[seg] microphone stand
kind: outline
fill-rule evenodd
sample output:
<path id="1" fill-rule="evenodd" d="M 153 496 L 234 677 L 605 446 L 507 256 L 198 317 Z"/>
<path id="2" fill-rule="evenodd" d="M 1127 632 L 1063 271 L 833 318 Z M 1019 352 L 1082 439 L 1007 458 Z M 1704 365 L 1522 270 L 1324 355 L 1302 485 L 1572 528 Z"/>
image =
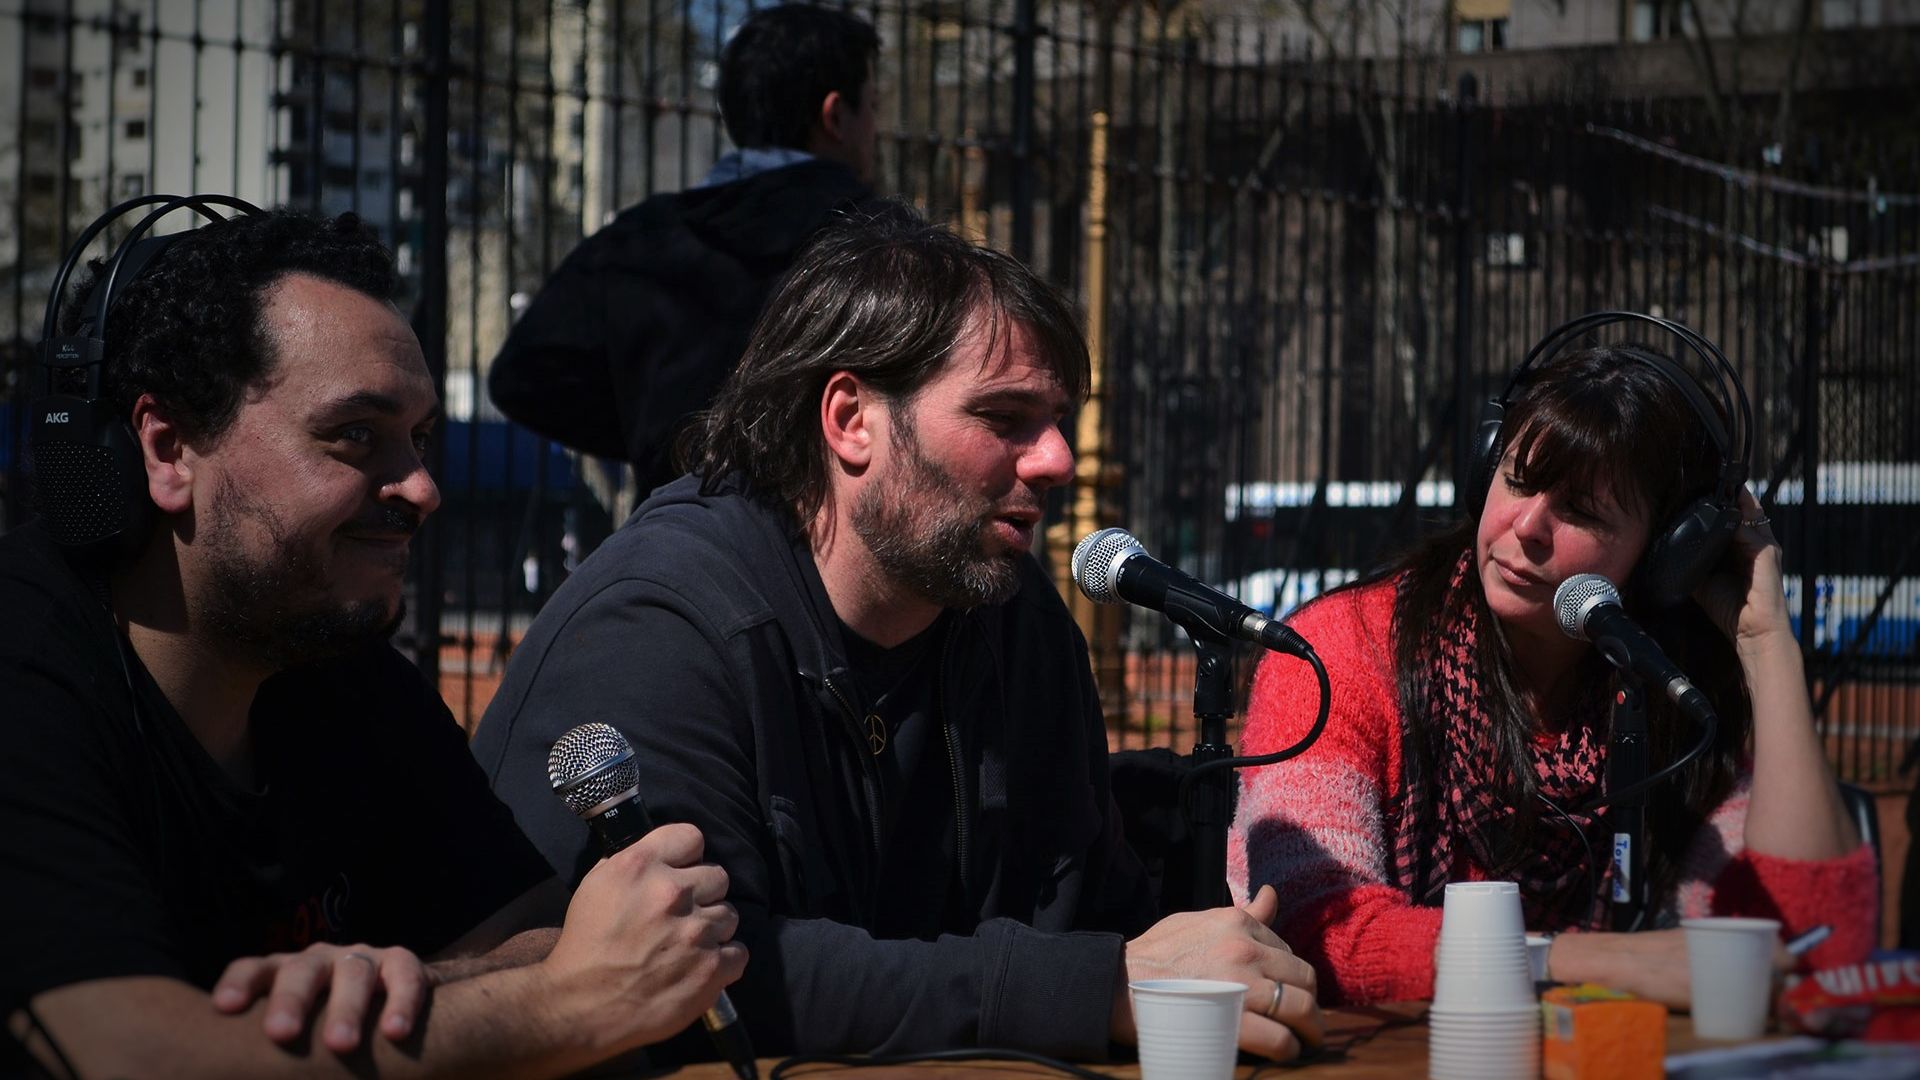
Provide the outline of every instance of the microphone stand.
<path id="1" fill-rule="evenodd" d="M 1178 591 L 1169 591 L 1163 613 L 1189 634 L 1197 653 L 1193 709 L 1198 726 L 1197 740 L 1189 758 L 1190 771 L 1181 789 L 1185 794 L 1184 808 L 1191 833 L 1193 899 L 1200 910 L 1232 904 L 1226 877 L 1227 837 L 1233 813 L 1234 776 L 1231 768 L 1198 769 L 1205 763 L 1229 758 L 1234 754 L 1225 734 L 1232 711 L 1233 644 L 1210 624 L 1211 612 Z"/>
<path id="2" fill-rule="evenodd" d="M 1192 834 L 1192 886 L 1200 910 L 1232 904 L 1226 877 L 1228 832 L 1234 809 L 1234 772 L 1229 768 L 1210 769 L 1190 787 L 1186 810 Z M 1231 757 L 1234 749 L 1227 742 L 1226 730 L 1231 714 L 1233 647 L 1225 641 L 1194 636 L 1197 659 L 1194 695 L 1194 712 L 1198 726 L 1197 738 L 1189 759 L 1192 766 Z"/>
<path id="3" fill-rule="evenodd" d="M 1648 792 L 1642 782 L 1647 775 L 1648 735 L 1644 686 L 1626 667 L 1615 671 L 1610 743 L 1605 780 L 1609 820 L 1613 831 L 1613 871 L 1611 891 L 1613 930 L 1624 932 L 1639 929 L 1645 916 L 1647 900 L 1645 828 L 1644 814 Z"/>

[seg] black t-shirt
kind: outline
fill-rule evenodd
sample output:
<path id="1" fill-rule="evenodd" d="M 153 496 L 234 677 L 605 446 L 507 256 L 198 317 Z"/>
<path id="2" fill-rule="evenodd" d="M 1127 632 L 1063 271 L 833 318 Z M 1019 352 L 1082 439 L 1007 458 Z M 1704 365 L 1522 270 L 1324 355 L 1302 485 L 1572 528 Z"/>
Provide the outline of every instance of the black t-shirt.
<path id="1" fill-rule="evenodd" d="M 209 757 L 159 691 L 100 605 L 38 526 L 29 525 L 0 540 L 0 880 L 0 1006 L 70 983 L 115 976 L 163 975 L 208 988 L 231 960 L 327 941 L 403 945 L 425 956 L 440 950 L 549 875 L 551 870 L 489 790 L 457 724 L 416 669 L 384 642 L 323 666 L 284 672 L 265 682 L 253 703 L 254 791 L 234 783 Z"/>
<path id="2" fill-rule="evenodd" d="M 876 646 L 842 624 L 841 631 L 851 673 L 863 699 L 864 719 L 881 782 L 883 856 L 880 863 L 878 895 L 887 898 L 876 910 L 873 931 L 880 938 L 934 937 L 943 932 L 970 933 L 976 921 L 956 888 L 956 812 L 946 719 L 937 706 L 938 651 L 944 642 L 951 617 L 944 615 L 926 630 L 892 649 Z M 941 912 L 937 925 L 929 923 L 926 915 Z"/>

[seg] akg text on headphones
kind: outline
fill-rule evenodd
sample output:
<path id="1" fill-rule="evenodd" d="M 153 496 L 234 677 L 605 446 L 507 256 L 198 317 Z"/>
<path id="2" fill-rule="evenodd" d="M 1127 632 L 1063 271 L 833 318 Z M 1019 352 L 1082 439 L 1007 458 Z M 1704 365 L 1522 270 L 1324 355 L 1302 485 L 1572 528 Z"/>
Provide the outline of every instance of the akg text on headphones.
<path id="1" fill-rule="evenodd" d="M 228 220 L 211 208 L 217 205 L 252 215 L 264 212 L 243 200 L 216 194 L 181 196 L 152 194 L 119 203 L 86 228 L 65 256 L 54 281 L 46 311 L 35 381 L 31 385 L 29 437 L 37 507 L 56 543 L 93 555 L 129 551 L 144 539 L 152 514 L 140 448 L 127 420 L 106 397 L 103 370 L 107 317 L 116 291 L 132 281 L 181 234 L 146 236 L 156 222 L 176 209 L 190 208 L 215 223 Z M 59 314 L 69 279 L 87 248 L 101 232 L 132 211 L 155 206 L 133 226 L 105 263 L 73 334 L 59 335 Z"/>
<path id="2" fill-rule="evenodd" d="M 1506 408 L 1530 371 L 1546 363 L 1585 334 L 1612 324 L 1639 322 L 1663 329 L 1679 339 L 1712 374 L 1726 417 L 1738 424 L 1738 442 L 1696 380 L 1678 363 L 1645 349 L 1622 348 L 1621 353 L 1648 365 L 1676 389 L 1696 413 L 1715 446 L 1721 463 L 1712 490 L 1690 502 L 1674 520 L 1656 524 L 1635 574 L 1635 584 L 1655 607 L 1670 607 L 1685 599 L 1709 575 L 1740 522 L 1739 498 L 1753 448 L 1751 405 L 1737 372 L 1713 343 L 1684 325 L 1655 316 L 1625 311 L 1604 311 L 1581 316 L 1554 329 L 1536 344 L 1514 371 L 1500 397 L 1487 403 L 1474 439 L 1469 469 L 1468 507 L 1479 515 L 1512 433 L 1503 430 Z"/>

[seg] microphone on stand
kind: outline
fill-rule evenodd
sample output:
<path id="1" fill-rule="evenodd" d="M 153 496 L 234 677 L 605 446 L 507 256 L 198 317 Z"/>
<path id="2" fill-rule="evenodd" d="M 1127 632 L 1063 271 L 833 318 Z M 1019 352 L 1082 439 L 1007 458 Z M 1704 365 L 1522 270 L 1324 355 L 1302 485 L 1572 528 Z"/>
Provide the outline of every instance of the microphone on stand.
<path id="1" fill-rule="evenodd" d="M 1714 716 L 1710 701 L 1666 656 L 1660 646 L 1624 612 L 1619 591 L 1605 576 L 1585 572 L 1568 577 L 1557 587 L 1553 601 L 1559 626 L 1571 639 L 1591 641 L 1607 660 L 1616 667 L 1660 688 L 1671 700 L 1695 720 L 1705 722 Z"/>
<path id="2" fill-rule="evenodd" d="M 1091 532 L 1078 543 L 1071 558 L 1072 575 L 1086 597 L 1101 604 L 1131 603 L 1163 613 L 1196 637 L 1208 634 L 1222 640 L 1240 640 L 1302 658 L 1314 653 L 1311 644 L 1289 627 L 1149 556 L 1139 542 L 1124 530 L 1116 527 Z"/>
<path id="3" fill-rule="evenodd" d="M 638 790 L 638 774 L 631 745 L 617 729 L 606 723 L 595 722 L 575 726 L 553 744 L 547 761 L 550 784 L 572 812 L 587 822 L 605 857 L 612 856 L 647 834 L 653 827 Z M 716 1047 L 741 1080 L 759 1080 L 753 1048 L 728 995 L 723 990 L 712 1007 L 701 1017 Z"/>
<path id="4" fill-rule="evenodd" d="M 1648 790 L 1704 750 L 1716 729 L 1716 718 L 1708 698 L 1667 658 L 1660 646 L 1625 613 L 1617 588 L 1602 575 L 1588 573 L 1570 576 L 1557 587 L 1554 599 L 1557 622 L 1567 636 L 1590 642 L 1621 674 L 1613 699 L 1604 795 L 1585 809 L 1607 804 L 1613 831 L 1613 878 L 1614 930 L 1629 931 L 1641 928 L 1648 909 L 1646 872 L 1645 813 Z M 1704 732 L 1692 750 L 1652 776 L 1648 776 L 1649 739 L 1643 686 L 1646 682 L 1656 686 L 1685 713 L 1700 723 Z"/>

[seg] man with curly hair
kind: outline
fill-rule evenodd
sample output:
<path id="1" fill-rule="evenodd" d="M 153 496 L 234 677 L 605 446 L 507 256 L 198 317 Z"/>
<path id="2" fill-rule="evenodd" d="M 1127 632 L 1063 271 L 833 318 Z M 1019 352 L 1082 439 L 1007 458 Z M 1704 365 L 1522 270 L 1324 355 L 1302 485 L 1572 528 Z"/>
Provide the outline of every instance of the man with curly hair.
<path id="1" fill-rule="evenodd" d="M 41 1061 L 78 1075 L 556 1075 L 673 1034 L 709 1006 L 745 965 L 723 871 L 701 862 L 702 838 L 690 825 L 663 829 L 588 873 L 556 931 L 566 894 L 490 792 L 437 693 L 385 640 L 398 622 L 410 537 L 440 501 L 423 460 L 440 408 L 418 341 L 388 298 L 395 284 L 391 255 L 350 215 L 326 221 L 283 211 L 248 215 L 146 243 L 162 248 L 131 280 L 120 277 L 101 326 L 92 326 L 91 281 L 69 306 L 66 333 L 104 340 L 100 395 L 137 449 L 151 523 L 109 556 L 63 545 L 38 521 L 0 538 L 0 719 L 0 1017 Z"/>

